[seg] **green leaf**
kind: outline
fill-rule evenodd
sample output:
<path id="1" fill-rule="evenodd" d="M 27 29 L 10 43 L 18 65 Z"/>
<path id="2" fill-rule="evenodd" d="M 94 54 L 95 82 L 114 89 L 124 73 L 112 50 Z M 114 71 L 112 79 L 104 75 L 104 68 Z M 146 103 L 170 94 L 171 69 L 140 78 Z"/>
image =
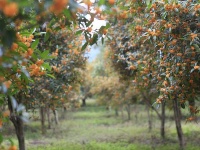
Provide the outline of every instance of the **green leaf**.
<path id="1" fill-rule="evenodd" d="M 15 29 L 8 29 L 6 30 L 5 28 L 4 34 L 0 36 L 2 37 L 1 41 L 5 46 L 10 47 L 11 47 L 12 43 L 14 42 L 16 38 L 16 34 L 14 30 Z"/>
<path id="2" fill-rule="evenodd" d="M 30 32 L 26 31 L 25 32 L 21 32 L 20 35 L 25 36 L 30 36 L 32 34 Z"/>
<path id="3" fill-rule="evenodd" d="M 51 65 L 50 67 L 49 63 L 43 63 L 42 66 L 49 71 L 51 71 Z"/>
<path id="4" fill-rule="evenodd" d="M 104 5 L 105 4 L 105 0 L 99 0 L 98 5 L 99 6 Z"/>
<path id="5" fill-rule="evenodd" d="M 103 37 L 101 38 L 102 44 L 104 44 L 104 38 Z"/>
<path id="6" fill-rule="evenodd" d="M 17 43 L 19 47 L 21 47 L 26 51 L 28 48 L 24 43 L 20 42 Z"/>
<path id="7" fill-rule="evenodd" d="M 32 50 L 33 49 L 37 48 L 37 47 L 39 43 L 39 39 L 36 39 L 31 45 Z"/>
<path id="8" fill-rule="evenodd" d="M 107 29 L 111 27 L 112 26 L 108 23 L 107 22 L 105 28 Z"/>
<path id="9" fill-rule="evenodd" d="M 13 90 L 12 90 L 10 94 L 13 95 L 14 95 L 19 92 L 19 89 L 15 89 Z"/>
<path id="10" fill-rule="evenodd" d="M 150 9 L 152 5 L 152 3 L 149 3 L 149 5 L 147 5 L 148 9 Z"/>
<path id="11" fill-rule="evenodd" d="M 13 147 L 14 143 L 12 139 L 11 138 L 8 139 Z"/>
<path id="12" fill-rule="evenodd" d="M 200 49 L 198 45 L 197 44 L 193 44 L 194 48 L 195 46 L 196 51 L 200 52 Z"/>
<path id="13" fill-rule="evenodd" d="M 25 7 L 30 5 L 29 1 L 25 0 L 20 0 L 19 6 L 21 7 Z"/>
<path id="14" fill-rule="evenodd" d="M 82 33 L 83 31 L 84 30 L 79 30 L 77 31 L 76 31 L 75 35 L 78 35 Z"/>
<path id="15" fill-rule="evenodd" d="M 97 43 L 98 38 L 98 34 L 94 34 L 92 40 L 93 41 L 89 44 L 92 45 L 94 44 Z"/>
<path id="16" fill-rule="evenodd" d="M 55 23 L 55 19 L 53 19 L 48 23 L 48 27 L 52 27 Z"/>
<path id="17" fill-rule="evenodd" d="M 5 19 L 1 17 L 0 20 L 0 30 L 2 33 L 5 29 L 6 25 Z"/>
<path id="18" fill-rule="evenodd" d="M 48 32 L 45 34 L 44 41 L 45 42 L 49 39 L 50 35 L 50 32 Z"/>
<path id="19" fill-rule="evenodd" d="M 49 50 L 45 50 L 45 51 L 40 54 L 42 55 L 40 55 L 42 59 L 49 59 Z"/>
<path id="20" fill-rule="evenodd" d="M 81 50 L 83 50 L 87 47 L 88 43 L 87 41 L 82 47 Z"/>
<path id="21" fill-rule="evenodd" d="M 65 9 L 63 12 L 65 16 L 69 19 L 71 19 L 71 14 L 69 9 Z"/>
<path id="22" fill-rule="evenodd" d="M 92 21 L 88 21 L 90 22 L 85 22 L 86 27 L 88 27 L 94 22 Z"/>
<path id="23" fill-rule="evenodd" d="M 36 60 L 38 59 L 37 55 L 34 53 L 33 52 L 32 57 L 35 61 Z"/>
<path id="24" fill-rule="evenodd" d="M 26 74 L 22 72 L 21 75 L 21 79 L 25 81 L 26 85 L 27 84 L 29 83 L 29 79 Z"/>
<path id="25" fill-rule="evenodd" d="M 4 97 L 0 95 L 0 105 L 3 105 L 4 103 Z"/>
<path id="26" fill-rule="evenodd" d="M 33 28 L 31 31 L 32 35 L 34 32 L 35 34 L 36 28 Z"/>
<path id="27" fill-rule="evenodd" d="M 56 78 L 54 76 L 50 74 L 45 74 L 48 76 L 54 79 Z"/>
<path id="28" fill-rule="evenodd" d="M 113 38 L 110 36 L 106 35 L 106 37 L 108 40 L 112 40 Z"/>
<path id="29" fill-rule="evenodd" d="M 0 134 L 0 145 L 3 141 L 3 137 L 1 133 Z"/>
<path id="30" fill-rule="evenodd" d="M 42 52 L 38 49 L 35 49 L 34 52 L 35 52 L 40 55 L 41 55 Z"/>

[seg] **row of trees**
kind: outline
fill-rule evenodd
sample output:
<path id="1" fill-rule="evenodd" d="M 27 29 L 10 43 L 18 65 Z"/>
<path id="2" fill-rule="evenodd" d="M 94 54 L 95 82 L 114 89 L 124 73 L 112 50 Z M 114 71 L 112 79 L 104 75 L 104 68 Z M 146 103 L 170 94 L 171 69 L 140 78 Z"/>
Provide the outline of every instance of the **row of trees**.
<path id="1" fill-rule="evenodd" d="M 196 115 L 199 111 L 195 105 L 195 101 L 200 93 L 200 57 L 199 22 L 200 6 L 197 1 L 142 1 L 129 0 L 127 1 L 118 1 L 116 7 L 112 9 L 115 13 L 109 15 L 113 16 L 110 22 L 112 22 L 112 26 L 109 30 L 109 34 L 111 38 L 107 43 L 110 47 L 110 52 L 109 56 L 112 61 L 113 67 L 119 72 L 121 81 L 132 82 L 132 84 L 149 105 L 154 103 L 151 101 L 152 95 L 157 96 L 154 105 L 162 105 L 162 115 L 158 114 L 161 120 L 161 131 L 163 139 L 164 137 L 164 131 L 165 105 L 174 109 L 174 115 L 180 147 L 183 150 L 185 142 L 183 138 L 183 132 L 181 126 L 180 108 L 184 108 L 188 107 L 191 115 L 187 119 L 187 121 L 196 120 Z"/>
<path id="2" fill-rule="evenodd" d="M 112 25 L 108 33 L 109 40 L 106 44 L 109 46 L 108 51 L 104 52 L 107 58 L 100 57 L 95 67 L 95 72 L 98 77 L 93 77 L 93 87 L 90 92 L 99 96 L 98 98 L 101 103 L 109 105 L 116 109 L 120 106 L 129 106 L 138 95 L 145 103 L 157 113 L 161 123 L 161 137 L 165 139 L 165 106 L 174 110 L 174 116 L 180 147 L 183 150 L 185 143 L 181 123 L 181 108 L 188 108 L 190 113 L 185 122 L 198 120 L 196 115 L 199 111 L 195 103 L 199 96 L 200 92 L 199 84 L 200 76 L 200 58 L 199 23 L 199 3 L 196 1 L 142 1 L 121 1 L 119 0 L 111 10 L 106 10 L 108 19 Z M 156 110 L 161 106 L 161 114 Z M 116 73 L 109 73 L 114 71 Z"/>
<path id="3" fill-rule="evenodd" d="M 82 82 L 81 77 L 81 71 L 85 66 L 86 59 L 84 55 L 87 46 L 95 44 L 98 39 L 102 37 L 103 33 L 103 29 L 109 27 L 106 26 L 98 30 L 93 31 L 92 26 L 95 17 L 97 18 L 101 18 L 100 6 L 105 3 L 101 1 L 94 4 L 87 0 L 79 2 L 72 0 L 52 0 L 48 1 L 22 0 L 18 0 L 14 1 L 10 0 L 1 0 L 0 3 L 0 102 L 0 106 L 4 108 L 8 107 L 9 113 L 3 110 L 0 114 L 0 125 L 2 126 L 4 122 L 10 119 L 14 125 L 19 143 L 19 150 L 25 150 L 25 141 L 23 129 L 23 123 L 27 118 L 27 111 L 30 109 L 40 108 L 41 116 L 45 116 L 45 109 L 52 109 L 55 113 L 56 107 L 65 107 L 66 102 L 78 107 L 76 92 L 79 86 L 78 84 Z M 0 143 L 3 143 L 3 137 L 1 134 Z M 12 142 L 10 148 L 16 149 Z M 42 124 L 44 127 L 44 119 L 42 119 Z M 85 18 L 88 15 L 90 19 Z"/>

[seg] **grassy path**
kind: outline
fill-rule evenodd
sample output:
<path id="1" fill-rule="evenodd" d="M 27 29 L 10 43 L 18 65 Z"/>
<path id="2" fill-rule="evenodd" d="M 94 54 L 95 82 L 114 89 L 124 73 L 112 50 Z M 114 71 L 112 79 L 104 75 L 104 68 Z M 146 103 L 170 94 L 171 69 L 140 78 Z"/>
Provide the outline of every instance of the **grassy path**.
<path id="1" fill-rule="evenodd" d="M 121 116 L 117 117 L 114 116 L 114 111 L 108 112 L 104 107 L 100 106 L 96 106 L 92 103 L 86 107 L 79 110 L 75 112 L 67 112 L 64 120 L 60 120 L 60 124 L 57 126 L 53 125 L 52 129 L 47 130 L 47 134 L 43 137 L 40 133 L 40 121 L 32 122 L 26 126 L 26 144 L 28 150 L 150 150 L 154 149 L 163 150 L 177 150 L 178 148 L 176 133 L 173 121 L 167 120 L 166 127 L 167 139 L 164 143 L 160 138 L 159 133 L 159 129 L 160 123 L 155 114 L 153 114 L 153 128 L 151 132 L 148 131 L 147 116 L 144 106 L 139 106 L 136 108 L 141 110 L 140 111 L 137 122 L 133 115 L 132 121 L 128 121 L 124 118 L 123 120 Z M 200 141 L 200 130 L 198 124 L 184 124 L 183 122 L 183 127 L 186 137 L 188 140 L 187 150 L 198 150 L 200 146 L 199 139 Z M 123 116 L 126 117 L 126 114 Z"/>

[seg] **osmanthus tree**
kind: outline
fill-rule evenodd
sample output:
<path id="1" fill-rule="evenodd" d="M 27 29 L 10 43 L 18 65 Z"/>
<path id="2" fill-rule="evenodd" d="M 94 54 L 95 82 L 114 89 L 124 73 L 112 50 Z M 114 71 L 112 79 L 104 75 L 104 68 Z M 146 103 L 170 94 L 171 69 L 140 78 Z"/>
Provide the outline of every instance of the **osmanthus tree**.
<path id="1" fill-rule="evenodd" d="M 71 26 L 79 25 L 76 34 L 82 33 L 85 37 L 86 41 L 81 50 L 84 50 L 87 45 L 96 43 L 98 36 L 98 31 L 95 30 L 96 34 L 91 34 L 89 29 L 85 30 L 90 27 L 93 21 L 92 19 L 89 20 L 85 18 L 86 14 L 93 16 L 100 16 L 100 11 L 97 11 L 91 14 L 91 9 L 89 1 L 85 1 L 78 3 L 73 0 L 64 0 L 42 1 L 32 1 L 18 0 L 14 1 L 2 0 L 0 2 L 0 67 L 0 80 L 1 84 L 0 88 L 1 96 L 1 105 L 7 105 L 10 111 L 10 115 L 5 115 L 1 111 L 1 122 L 5 121 L 7 116 L 12 121 L 15 127 L 17 136 L 19 143 L 19 149 L 24 150 L 25 148 L 23 129 L 23 123 L 22 119 L 26 119 L 22 116 L 25 115 L 23 103 L 31 88 L 30 86 L 37 77 L 49 75 L 45 74 L 51 70 L 46 59 L 50 59 L 48 50 L 40 46 L 41 38 L 43 38 L 46 42 L 50 36 L 49 31 L 42 31 L 47 26 L 53 24 L 55 28 L 51 28 L 53 33 L 55 33 L 63 27 L 68 26 L 68 30 L 75 30 Z M 87 7 L 86 9 L 79 3 L 85 3 Z M 43 35 L 43 37 L 38 37 L 38 35 Z M 54 48 L 55 54 L 58 52 Z M 102 4 L 98 3 L 98 7 Z"/>
<path id="2" fill-rule="evenodd" d="M 118 16 L 115 16 L 119 18 L 118 23 L 111 21 L 112 22 L 116 24 L 111 28 L 109 30 L 109 35 L 112 39 L 107 42 L 108 48 L 107 53 L 107 57 L 110 59 L 111 65 L 118 73 L 122 81 L 127 81 L 131 82 L 132 80 L 132 84 L 135 88 L 133 91 L 137 93 L 144 103 L 146 104 L 147 108 L 149 128 L 150 131 L 152 127 L 152 123 L 150 113 L 149 114 L 150 109 L 153 109 L 161 120 L 163 121 L 161 128 L 162 128 L 161 133 L 161 135 L 164 139 L 164 119 L 165 117 L 164 112 L 164 108 L 163 106 L 163 110 L 161 115 L 156 108 L 152 107 L 152 105 L 155 101 L 158 95 L 158 91 L 156 89 L 156 81 L 152 82 L 153 83 L 148 82 L 148 78 L 138 75 L 136 80 L 135 76 L 136 77 L 138 70 L 138 69 L 134 63 L 133 65 L 131 61 L 137 61 L 137 58 L 145 56 L 143 57 L 146 59 L 142 60 L 142 59 L 137 62 L 140 64 L 148 64 L 147 60 L 146 53 L 141 53 L 137 44 L 131 34 L 131 30 L 129 26 L 133 26 L 132 24 L 135 22 L 141 22 L 140 17 L 134 16 L 136 17 L 125 16 L 126 20 Z M 144 74 L 148 74 L 149 70 L 145 69 L 141 66 L 141 73 Z M 120 12 L 126 11 L 124 10 L 117 10 Z M 143 4 L 143 8 L 145 4 L 141 3 L 141 7 Z M 112 37 L 116 37 L 117 38 L 112 38 Z M 116 7 L 114 10 L 116 11 Z"/>
<path id="3" fill-rule="evenodd" d="M 97 97 L 97 102 L 101 105 L 105 105 L 109 108 L 111 108 L 115 110 L 116 116 L 118 116 L 118 111 L 121 110 L 122 110 L 122 114 L 124 108 L 126 109 L 129 121 L 131 118 L 131 105 L 133 105 L 137 100 L 137 93 L 132 91 L 134 90 L 134 89 L 133 85 L 131 88 L 131 85 L 126 82 L 122 82 L 117 75 L 113 76 L 98 76 L 94 77 L 92 87 L 90 93 L 91 91 L 92 95 Z"/>
<path id="4" fill-rule="evenodd" d="M 81 79 L 80 88 L 80 97 L 79 97 L 81 101 L 82 101 L 81 106 L 84 107 L 87 105 L 87 99 L 93 96 L 91 92 L 91 90 L 92 86 L 91 86 L 93 82 L 92 73 L 93 68 L 94 68 L 92 63 L 87 62 L 84 70 L 82 70 L 84 69 L 80 70 Z"/>
<path id="5" fill-rule="evenodd" d="M 109 53 L 104 49 L 100 52 L 99 56 L 93 64 L 92 81 L 91 88 L 90 92 L 91 92 L 93 96 L 97 96 L 98 103 L 102 105 L 106 105 L 108 107 L 115 109 L 116 115 L 118 115 L 118 111 L 120 108 L 123 112 L 123 108 L 126 108 L 126 110 L 128 114 L 128 120 L 130 120 L 130 115 L 131 111 L 130 106 L 136 102 L 137 98 L 137 94 L 133 92 L 131 92 L 133 89 L 133 85 L 132 88 L 130 82 L 126 81 L 120 79 L 119 75 L 114 70 L 111 65 L 108 57 Z"/>
<path id="6" fill-rule="evenodd" d="M 134 79 L 134 78 L 136 74 L 136 70 L 135 66 L 129 65 L 131 64 L 127 62 L 127 59 L 134 59 L 134 55 L 131 55 L 130 58 L 126 58 L 125 53 L 126 52 L 130 51 L 130 47 L 127 47 L 127 42 L 130 42 L 128 34 L 124 33 L 124 29 L 126 28 L 126 22 L 125 25 L 120 24 L 118 27 L 116 24 L 113 31 L 111 28 L 109 34 L 112 36 L 116 36 L 115 34 L 119 35 L 118 36 L 117 38 L 113 39 L 107 43 L 108 47 L 107 48 L 106 55 L 107 59 L 110 59 L 110 66 L 112 66 L 117 73 L 121 82 L 123 82 L 126 86 L 126 88 L 124 88 L 125 92 L 124 90 L 125 95 L 121 96 L 122 97 L 126 100 L 129 99 L 129 101 L 127 101 L 126 109 L 129 116 L 130 105 L 140 100 L 147 106 L 148 121 L 149 129 L 150 131 L 152 128 L 152 121 L 150 112 L 152 108 L 153 109 L 161 120 L 165 119 L 164 118 L 164 112 L 163 110 L 163 114 L 160 114 L 158 110 L 156 108 L 152 107 L 152 103 L 153 103 L 158 93 L 155 88 L 155 84 L 148 84 L 142 85 L 141 82 L 137 80 L 138 84 L 139 83 L 136 87 L 136 83 Z M 164 122 L 161 127 L 161 134 L 164 139 Z M 137 53 L 135 49 L 133 54 L 137 55 Z M 116 45 L 120 45 L 119 47 Z M 130 97 L 127 96 L 129 95 Z"/>
<path id="7" fill-rule="evenodd" d="M 117 9 L 115 9 L 117 15 L 115 17 L 123 20 L 118 22 L 118 24 L 114 26 L 111 35 L 115 37 L 118 35 L 120 30 L 122 36 L 124 32 L 127 32 L 125 36 L 113 39 L 110 43 L 113 51 L 118 55 L 120 61 L 126 64 L 127 69 L 133 70 L 134 84 L 135 82 L 136 87 L 145 87 L 154 84 L 154 88 L 160 93 L 156 101 L 158 105 L 165 103 L 171 103 L 173 107 L 176 126 L 180 147 L 182 150 L 184 146 L 184 143 L 180 117 L 180 107 L 184 108 L 188 106 L 192 116 L 186 119 L 189 121 L 196 120 L 195 114 L 199 112 L 196 106 L 194 106 L 195 99 L 199 94 L 200 89 L 199 82 L 200 78 L 199 59 L 200 54 L 199 47 L 200 47 L 199 40 L 199 20 L 200 6 L 197 1 L 128 1 L 124 2 L 120 1 Z"/>
<path id="8" fill-rule="evenodd" d="M 33 99 L 36 106 L 40 106 L 41 113 L 42 133 L 45 133 L 44 122 L 45 109 L 48 109 L 47 113 L 49 114 L 49 109 L 51 108 L 55 117 L 56 124 L 58 124 L 58 120 L 56 116 L 57 111 L 56 110 L 57 107 L 65 107 L 65 103 L 69 103 L 71 101 L 74 106 L 78 104 L 72 96 L 72 91 L 78 88 L 81 81 L 81 74 L 80 70 L 85 68 L 86 59 L 84 55 L 84 51 L 81 51 L 82 37 L 76 37 L 75 31 L 69 31 L 66 27 L 62 27 L 62 30 L 52 34 L 50 28 L 47 28 L 47 30 L 50 30 L 48 34 L 49 34 L 48 40 L 41 39 L 39 47 L 46 49 L 41 53 L 51 53 L 51 57 L 44 55 L 44 57 L 52 58 L 42 63 L 48 67 L 47 63 L 49 63 L 49 70 L 48 72 L 52 75 L 38 77 L 36 81 L 31 86 L 30 96 L 29 99 Z M 48 116 L 49 128 L 50 126 L 50 120 Z M 27 101 L 30 102 L 32 101 Z"/>

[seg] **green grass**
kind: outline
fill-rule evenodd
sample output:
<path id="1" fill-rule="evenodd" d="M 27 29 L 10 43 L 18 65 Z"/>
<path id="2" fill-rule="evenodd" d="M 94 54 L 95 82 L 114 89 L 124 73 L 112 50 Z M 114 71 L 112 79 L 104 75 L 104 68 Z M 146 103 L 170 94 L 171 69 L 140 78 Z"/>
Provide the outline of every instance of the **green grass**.
<path id="1" fill-rule="evenodd" d="M 150 150 L 154 149 L 163 150 L 175 150 L 179 149 L 174 121 L 172 120 L 173 112 L 167 111 L 168 118 L 166 121 L 166 140 L 163 142 L 160 137 L 160 122 L 154 112 L 152 112 L 152 125 L 153 127 L 151 132 L 148 131 L 148 121 L 146 109 L 143 105 L 139 105 L 133 109 L 131 121 L 127 121 L 127 116 L 125 111 L 123 119 L 120 112 L 120 116 L 116 117 L 114 110 L 110 111 L 106 110 L 106 108 L 102 106 L 97 106 L 93 101 L 89 101 L 90 103 L 84 108 L 80 108 L 79 110 L 68 112 L 67 113 L 64 120 L 60 120 L 59 125 L 52 125 L 52 129 L 48 129 L 46 135 L 44 136 L 41 135 L 40 126 L 40 121 L 32 121 L 25 126 L 26 136 L 26 146 L 28 150 L 141 150 Z M 185 137 L 187 141 L 187 150 L 198 150 L 200 145 L 199 141 L 200 139 L 200 135 L 199 124 L 193 123 L 186 123 L 183 120 L 183 129 Z M 17 142 L 13 131 L 11 135 L 10 133 L 5 131 L 6 135 L 14 140 L 15 144 Z M 14 131 L 11 127 L 7 127 L 7 129 Z M 138 119 L 135 118 L 136 113 Z M 184 114 L 187 112 L 183 112 Z"/>
<path id="2" fill-rule="evenodd" d="M 86 144 L 82 144 L 68 143 L 62 142 L 64 143 L 58 143 L 60 144 L 53 145 L 46 147 L 49 150 L 66 150 L 67 147 L 67 150 L 136 150 L 141 149 L 145 150 L 149 150 L 151 149 L 147 146 L 144 146 L 137 144 L 118 143 L 109 143 L 101 142 L 103 143 L 91 142 Z M 43 147 L 39 147 L 35 148 L 32 148 L 32 150 L 42 150 L 45 148 Z"/>

